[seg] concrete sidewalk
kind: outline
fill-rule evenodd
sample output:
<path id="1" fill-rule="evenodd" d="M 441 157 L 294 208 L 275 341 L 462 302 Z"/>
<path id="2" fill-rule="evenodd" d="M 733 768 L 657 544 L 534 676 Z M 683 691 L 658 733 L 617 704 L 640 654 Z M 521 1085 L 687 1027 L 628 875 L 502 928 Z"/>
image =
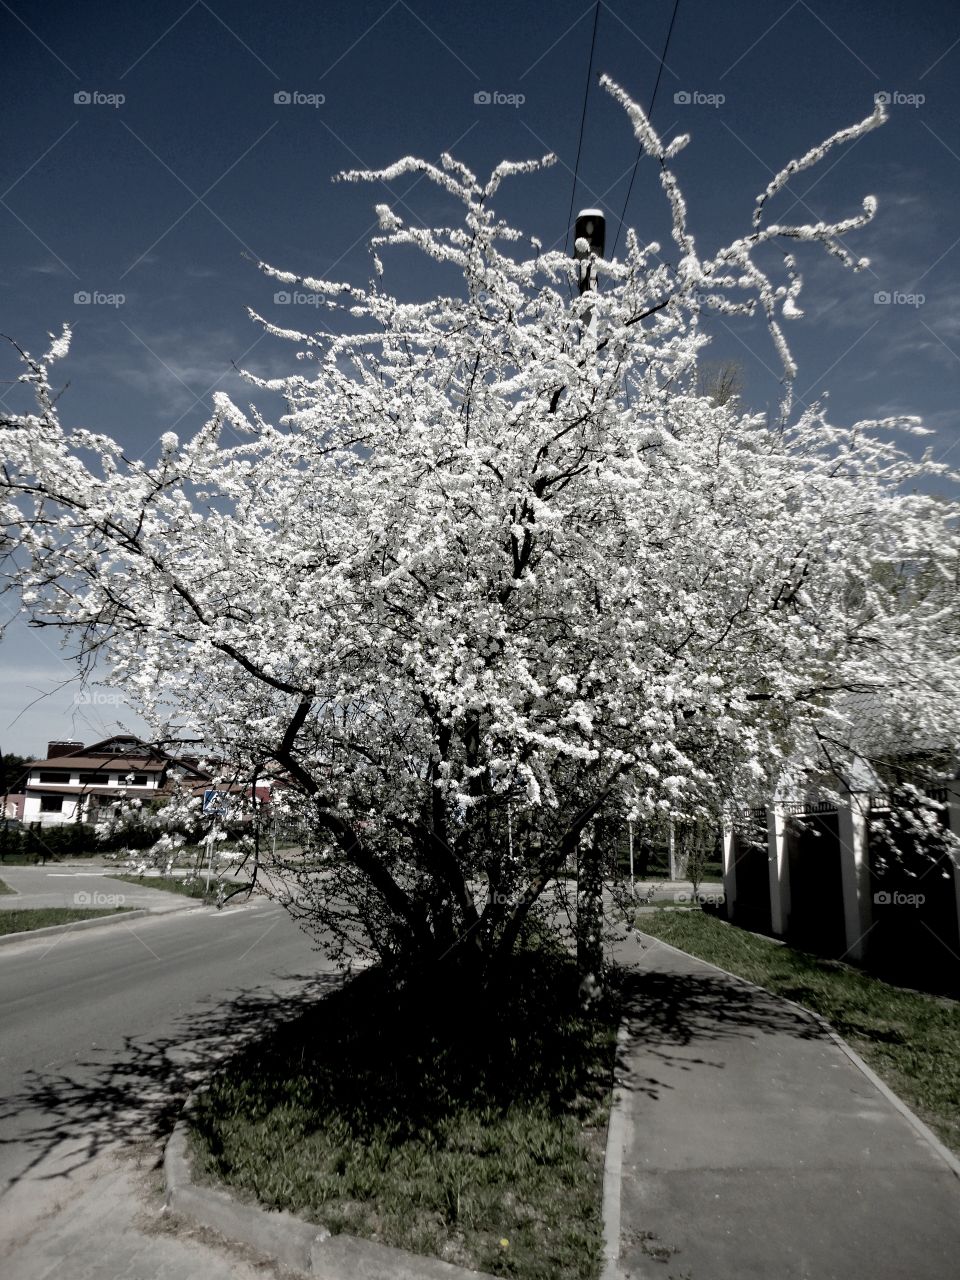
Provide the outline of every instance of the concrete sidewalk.
<path id="1" fill-rule="evenodd" d="M 53 1172 L 43 1201 L 18 1214 L 19 1228 L 8 1220 L 17 1203 L 0 1212 L 0 1230 L 4 1243 L 0 1273 L 8 1280 L 165 1280 L 285 1280 L 289 1273 L 263 1262 L 244 1248 L 173 1220 L 165 1213 L 162 1183 L 157 1170 L 137 1164 L 129 1155 L 105 1154 L 85 1163 L 59 1182 Z"/>
<path id="2" fill-rule="evenodd" d="M 634 972 L 622 1082 L 625 1128 L 620 1205 L 620 1273 L 631 1280 L 954 1280 L 960 1272 L 960 1179 L 887 1098 L 813 1019 L 785 1002 L 642 934 L 621 945 L 614 957 Z"/>

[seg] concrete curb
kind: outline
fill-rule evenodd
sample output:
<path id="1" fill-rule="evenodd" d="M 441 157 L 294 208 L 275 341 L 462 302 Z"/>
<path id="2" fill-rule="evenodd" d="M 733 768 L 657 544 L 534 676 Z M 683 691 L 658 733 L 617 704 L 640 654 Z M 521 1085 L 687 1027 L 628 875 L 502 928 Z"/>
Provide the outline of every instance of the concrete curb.
<path id="1" fill-rule="evenodd" d="M 331 1236 L 326 1229 L 283 1211 L 273 1211 L 239 1200 L 224 1188 L 201 1185 L 194 1181 L 190 1158 L 187 1116 L 191 1105 L 190 1099 L 166 1146 L 163 1160 L 167 1210 L 213 1230 L 230 1241 L 242 1242 L 269 1260 L 279 1262 L 317 1280 L 494 1280 L 488 1275 L 370 1241 L 343 1235 Z"/>
<path id="2" fill-rule="evenodd" d="M 626 1136 L 626 1094 L 620 1086 L 623 1072 L 627 1070 L 627 1049 L 629 1037 L 626 1016 L 618 1029 L 613 1085 L 604 1162 L 602 1198 L 603 1253 L 600 1280 L 623 1280 L 620 1265 L 622 1167 Z"/>
<path id="3" fill-rule="evenodd" d="M 960 1161 L 937 1137 L 933 1132 L 889 1087 L 856 1052 L 842 1039 L 825 1018 L 813 1011 L 756 983 L 650 935 L 643 935 L 648 944 L 655 944 L 705 965 L 741 984 L 760 991 L 774 999 L 781 1001 L 817 1024 L 824 1033 L 862 1073 L 910 1125 L 921 1139 L 936 1153 L 956 1177 L 960 1179 Z"/>
<path id="4" fill-rule="evenodd" d="M 124 922 L 154 914 L 173 914 L 171 913 L 152 913 L 149 909 L 143 908 L 101 917 L 71 922 L 64 924 L 0 935 L 0 946 L 71 932 Z"/>

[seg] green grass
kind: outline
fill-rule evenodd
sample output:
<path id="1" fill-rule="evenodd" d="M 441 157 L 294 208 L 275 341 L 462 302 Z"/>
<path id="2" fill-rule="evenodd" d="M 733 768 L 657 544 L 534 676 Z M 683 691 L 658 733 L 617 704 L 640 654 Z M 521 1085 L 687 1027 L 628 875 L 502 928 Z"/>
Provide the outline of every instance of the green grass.
<path id="1" fill-rule="evenodd" d="M 29 853 L 21 851 L 0 853 L 0 865 L 15 866 L 38 866 L 42 865 L 53 866 L 59 863 L 67 863 L 104 857 L 104 850 L 93 848 L 79 851 L 66 852 L 47 852 L 45 856 L 37 853 Z"/>
<path id="2" fill-rule="evenodd" d="M 659 901 L 655 899 L 648 905 L 655 910 L 701 911 L 700 905 L 692 902 Z"/>
<path id="3" fill-rule="evenodd" d="M 209 895 L 206 891 L 206 874 L 201 874 L 200 879 L 188 882 L 183 878 L 168 876 L 139 876 L 128 874 L 112 873 L 108 878 L 148 888 L 177 893 L 195 899 L 215 899 L 219 883 L 215 875 L 211 878 Z M 231 893 L 238 889 L 251 887 L 249 882 L 224 881 L 227 893 Z"/>
<path id="4" fill-rule="evenodd" d="M 9 886 L 6 882 L 0 879 L 0 895 L 10 895 L 15 894 L 16 891 Z"/>
<path id="5" fill-rule="evenodd" d="M 132 908 L 51 908 L 53 907 L 0 911 L 0 935 L 22 932 L 94 918 L 113 915 Z"/>
<path id="6" fill-rule="evenodd" d="M 287 1209 L 327 1227 L 498 1275 L 528 1280 L 592 1280 L 598 1274 L 602 1240 L 600 1212 L 604 1148 L 618 1013 L 614 997 L 589 1019 L 578 1010 L 576 973 L 566 957 L 527 954 L 495 990 L 466 992 L 462 980 L 444 987 L 437 977 L 395 989 L 376 970 L 362 976 L 228 1068 L 200 1099 L 193 1123 L 201 1171 L 275 1209 Z"/>
<path id="7" fill-rule="evenodd" d="M 846 966 L 783 946 L 699 912 L 667 912 L 639 917 L 636 927 L 683 950 L 748 979 L 825 1017 L 833 1027 L 954 1151 L 960 1152 L 960 1007 L 955 1002 L 905 990 Z"/>

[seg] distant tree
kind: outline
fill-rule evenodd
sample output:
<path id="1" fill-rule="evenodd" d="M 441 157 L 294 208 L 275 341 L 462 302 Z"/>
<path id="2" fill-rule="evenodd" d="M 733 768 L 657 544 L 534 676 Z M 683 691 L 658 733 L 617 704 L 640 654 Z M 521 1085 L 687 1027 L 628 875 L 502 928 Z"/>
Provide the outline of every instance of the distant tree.
<path id="1" fill-rule="evenodd" d="M 0 752 L 0 788 L 6 801 L 10 794 L 17 793 L 25 780 L 27 770 L 28 758 L 15 753 L 6 753 Z"/>
<path id="2" fill-rule="evenodd" d="M 919 733 L 960 723 L 959 663 L 937 600 L 904 601 L 874 570 L 885 563 L 954 562 L 955 512 L 919 491 L 947 467 L 913 459 L 890 433 L 917 429 L 911 418 L 833 426 L 822 404 L 794 413 L 789 392 L 796 370 L 781 325 L 799 315 L 800 274 L 790 251 L 779 282 L 764 271 L 772 245 L 817 245 L 856 270 L 843 238 L 872 219 L 876 202 L 838 223 L 767 224 L 766 207 L 795 174 L 884 121 L 884 107 L 786 166 L 758 197 L 749 232 L 712 256 L 699 253 L 671 162 L 688 140 L 661 141 L 639 106 L 604 80 L 627 113 L 670 203 L 676 266 L 629 232 L 623 259 L 593 262 L 598 290 L 577 296 L 577 265 L 501 221 L 493 206 L 502 181 L 540 165 L 501 163 L 485 183 L 448 155 L 439 167 L 408 157 L 380 173 L 345 174 L 350 181 L 424 175 L 463 213 L 459 224 L 430 230 L 408 225 L 382 205 L 369 285 L 302 278 L 264 265 L 268 277 L 319 295 L 329 320 L 313 335 L 263 325 L 302 349 L 295 375 L 255 385 L 283 393 L 289 410 L 277 427 L 218 393 L 213 418 L 188 442 L 167 431 L 156 464 L 130 459 L 112 439 L 60 425 L 49 368 L 68 351 L 68 330 L 40 360 L 21 353 L 37 409 L 2 418 L 4 512 L 18 549 L 10 570 L 34 625 L 72 629 L 84 654 L 103 653 L 137 709 L 166 737 L 169 715 L 253 779 L 278 769 L 290 783 L 277 807 L 313 831 L 312 859 L 274 863 L 273 890 L 335 953 L 355 947 L 390 961 L 470 960 L 481 973 L 511 953 L 531 923 L 548 915 L 553 880 L 579 850 L 581 883 L 595 888 L 604 830 L 630 813 L 638 823 L 716 821 L 724 803 L 763 799 L 781 776 L 848 760 L 857 744 L 841 695 L 868 688 Z M 773 419 L 698 389 L 702 312 L 763 313 L 784 367 L 785 401 Z M 385 287 L 383 249 L 413 247 L 460 277 L 439 296 L 403 301 Z M 593 918 L 577 924 L 595 968 L 600 965 Z"/>
<path id="3" fill-rule="evenodd" d="M 700 366 L 697 383 L 699 394 L 708 398 L 717 406 L 723 406 L 739 400 L 744 390 L 744 376 L 742 363 L 734 360 L 718 362 L 706 362 Z"/>

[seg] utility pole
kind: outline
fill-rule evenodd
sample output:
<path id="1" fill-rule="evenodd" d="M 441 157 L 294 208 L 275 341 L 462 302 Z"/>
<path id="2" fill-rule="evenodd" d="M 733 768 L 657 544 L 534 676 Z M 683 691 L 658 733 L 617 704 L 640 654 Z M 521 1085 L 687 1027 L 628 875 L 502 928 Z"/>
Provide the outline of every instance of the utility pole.
<path id="1" fill-rule="evenodd" d="M 590 256 L 603 257 L 605 245 L 605 216 L 600 210 L 586 209 L 579 212 L 575 221 L 574 258 L 581 263 L 579 278 L 579 291 L 581 295 L 586 291 L 595 287 L 595 276 Z M 582 249 L 580 241 L 585 241 L 588 248 Z"/>
<path id="2" fill-rule="evenodd" d="M 576 939 L 578 971 L 581 979 L 581 1001 L 587 1006 L 603 989 L 603 859 L 607 835 L 607 824 L 603 813 L 597 813 L 590 827 L 588 839 L 586 831 L 582 834 L 578 850 Z M 600 210 L 589 209 L 580 211 L 575 221 L 574 256 L 579 264 L 579 295 L 595 288 L 595 258 L 602 257 L 605 243 L 605 217 Z M 596 335 L 596 318 L 592 307 L 585 316 L 585 334 Z"/>
<path id="3" fill-rule="evenodd" d="M 596 289 L 596 279 L 594 259 L 603 257 L 605 245 L 605 217 L 601 210 L 593 209 L 586 209 L 579 212 L 575 221 L 574 248 L 574 257 L 579 263 L 578 287 L 580 295 Z M 595 316 L 592 308 L 586 315 L 586 331 L 595 334 Z"/>

